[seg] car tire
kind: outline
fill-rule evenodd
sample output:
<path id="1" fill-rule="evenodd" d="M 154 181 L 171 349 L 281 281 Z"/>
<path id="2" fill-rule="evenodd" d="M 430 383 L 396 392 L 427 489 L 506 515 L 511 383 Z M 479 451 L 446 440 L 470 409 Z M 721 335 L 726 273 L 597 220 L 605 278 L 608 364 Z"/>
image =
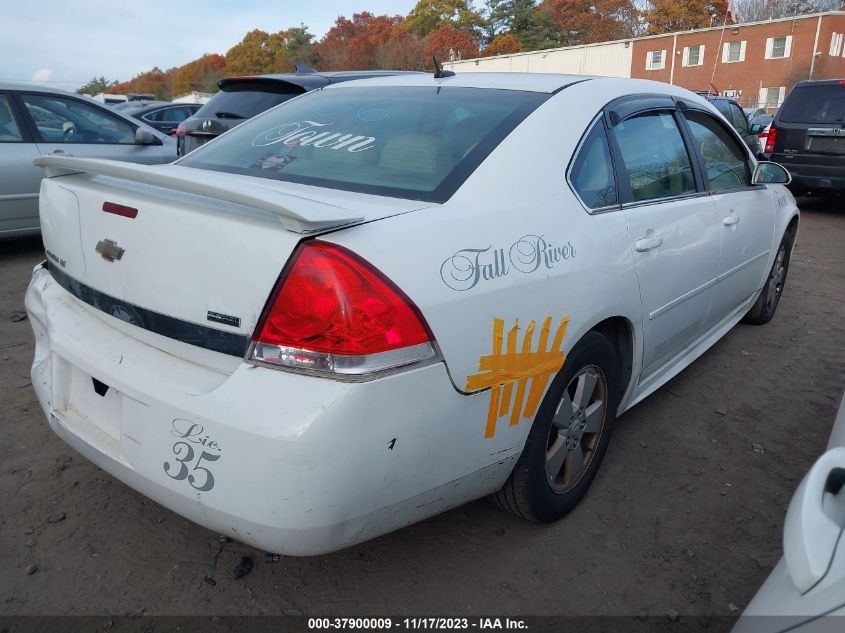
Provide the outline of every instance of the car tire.
<path id="1" fill-rule="evenodd" d="M 761 325 L 769 322 L 774 315 L 780 300 L 787 276 L 794 238 L 794 233 L 787 231 L 780 244 L 771 269 L 763 288 L 753 306 L 742 319 L 742 323 Z"/>
<path id="2" fill-rule="evenodd" d="M 532 522 L 545 523 L 556 521 L 572 510 L 585 495 L 600 466 L 609 442 L 621 393 L 619 361 L 614 347 L 606 337 L 596 332 L 588 332 L 570 351 L 563 366 L 553 381 L 538 411 L 522 453 L 504 486 L 491 496 L 492 501 L 502 509 Z M 594 381 L 592 392 L 584 395 Z"/>

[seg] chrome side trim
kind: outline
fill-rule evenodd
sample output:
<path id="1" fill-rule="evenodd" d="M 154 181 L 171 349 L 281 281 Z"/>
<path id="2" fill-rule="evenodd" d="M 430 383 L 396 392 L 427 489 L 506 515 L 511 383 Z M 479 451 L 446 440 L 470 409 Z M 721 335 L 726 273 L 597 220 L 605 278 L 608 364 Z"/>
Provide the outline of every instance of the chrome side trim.
<path id="1" fill-rule="evenodd" d="M 674 307 L 711 287 L 717 283 L 718 278 L 714 277 L 714 278 L 676 298 L 663 306 L 649 313 L 649 320 L 652 320 Z"/>
<path id="2" fill-rule="evenodd" d="M 743 268 L 749 265 L 763 257 L 767 256 L 770 252 L 770 250 L 767 250 L 759 254 L 725 272 L 720 274 L 717 278 L 717 281 L 721 281 L 730 276 L 734 274 Z"/>

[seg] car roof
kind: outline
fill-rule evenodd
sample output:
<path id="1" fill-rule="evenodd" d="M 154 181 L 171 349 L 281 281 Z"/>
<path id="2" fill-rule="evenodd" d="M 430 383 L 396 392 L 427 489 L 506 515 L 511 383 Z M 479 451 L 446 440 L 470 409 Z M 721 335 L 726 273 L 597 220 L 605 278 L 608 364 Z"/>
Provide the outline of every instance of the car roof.
<path id="1" fill-rule="evenodd" d="M 332 87 L 338 88 L 346 86 L 401 86 L 409 87 L 434 85 L 473 88 L 483 88 L 552 93 L 574 83 L 599 78 L 591 76 L 543 73 L 504 72 L 466 72 L 435 79 L 433 73 L 417 73 L 357 80 L 354 85 L 348 84 L 341 84 Z"/>
<path id="2" fill-rule="evenodd" d="M 0 81 L 0 90 L 32 91 L 39 92 L 46 92 L 77 96 L 88 97 L 88 95 L 82 95 L 57 88 L 51 87 L 29 82 L 7 81 Z"/>
<path id="3" fill-rule="evenodd" d="M 356 71 L 309 72 L 301 73 L 274 73 L 258 75 L 227 77 L 218 81 L 218 87 L 224 90 L 226 86 L 241 82 L 277 82 L 291 84 L 301 87 L 307 90 L 311 90 L 333 84 L 357 79 L 388 76 L 403 74 L 425 74 L 414 71 L 386 70 L 361 70 Z"/>

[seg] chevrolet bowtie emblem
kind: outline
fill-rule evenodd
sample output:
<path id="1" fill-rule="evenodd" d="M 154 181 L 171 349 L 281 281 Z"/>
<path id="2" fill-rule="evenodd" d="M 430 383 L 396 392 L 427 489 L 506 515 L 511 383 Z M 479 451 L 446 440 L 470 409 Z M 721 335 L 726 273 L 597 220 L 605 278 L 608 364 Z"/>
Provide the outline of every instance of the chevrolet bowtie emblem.
<path id="1" fill-rule="evenodd" d="M 102 257 L 108 261 L 113 262 L 121 259 L 125 251 L 125 249 L 117 245 L 115 241 L 109 239 L 105 239 L 98 242 L 95 249 Z"/>

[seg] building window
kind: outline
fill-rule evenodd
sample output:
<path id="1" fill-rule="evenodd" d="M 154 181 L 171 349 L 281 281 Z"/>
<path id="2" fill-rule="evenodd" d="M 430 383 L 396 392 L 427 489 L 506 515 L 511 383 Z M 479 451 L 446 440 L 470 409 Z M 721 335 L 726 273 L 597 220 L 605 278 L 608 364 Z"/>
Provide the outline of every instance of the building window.
<path id="1" fill-rule="evenodd" d="M 766 42 L 765 59 L 777 59 L 790 57 L 791 52 L 792 36 L 785 36 L 783 37 L 779 37 L 767 38 Z"/>
<path id="2" fill-rule="evenodd" d="M 830 56 L 839 56 L 842 49 L 843 39 L 843 34 L 833 32 L 831 38 L 831 42 L 829 52 Z"/>
<path id="3" fill-rule="evenodd" d="M 665 68 L 665 50 L 661 50 L 659 51 L 648 51 L 646 59 L 646 70 L 659 70 Z"/>
<path id="4" fill-rule="evenodd" d="M 696 45 L 698 46 L 685 47 L 683 50 L 682 66 L 698 66 L 703 64 L 704 52 L 704 45 Z"/>
<path id="5" fill-rule="evenodd" d="M 723 54 L 722 59 L 723 63 L 734 63 L 744 61 L 745 53 L 746 41 L 737 41 L 733 42 L 728 42 L 723 45 Z"/>
<path id="6" fill-rule="evenodd" d="M 758 107 L 770 109 L 778 108 L 783 102 L 785 95 L 785 87 L 764 87 L 760 89 Z"/>

